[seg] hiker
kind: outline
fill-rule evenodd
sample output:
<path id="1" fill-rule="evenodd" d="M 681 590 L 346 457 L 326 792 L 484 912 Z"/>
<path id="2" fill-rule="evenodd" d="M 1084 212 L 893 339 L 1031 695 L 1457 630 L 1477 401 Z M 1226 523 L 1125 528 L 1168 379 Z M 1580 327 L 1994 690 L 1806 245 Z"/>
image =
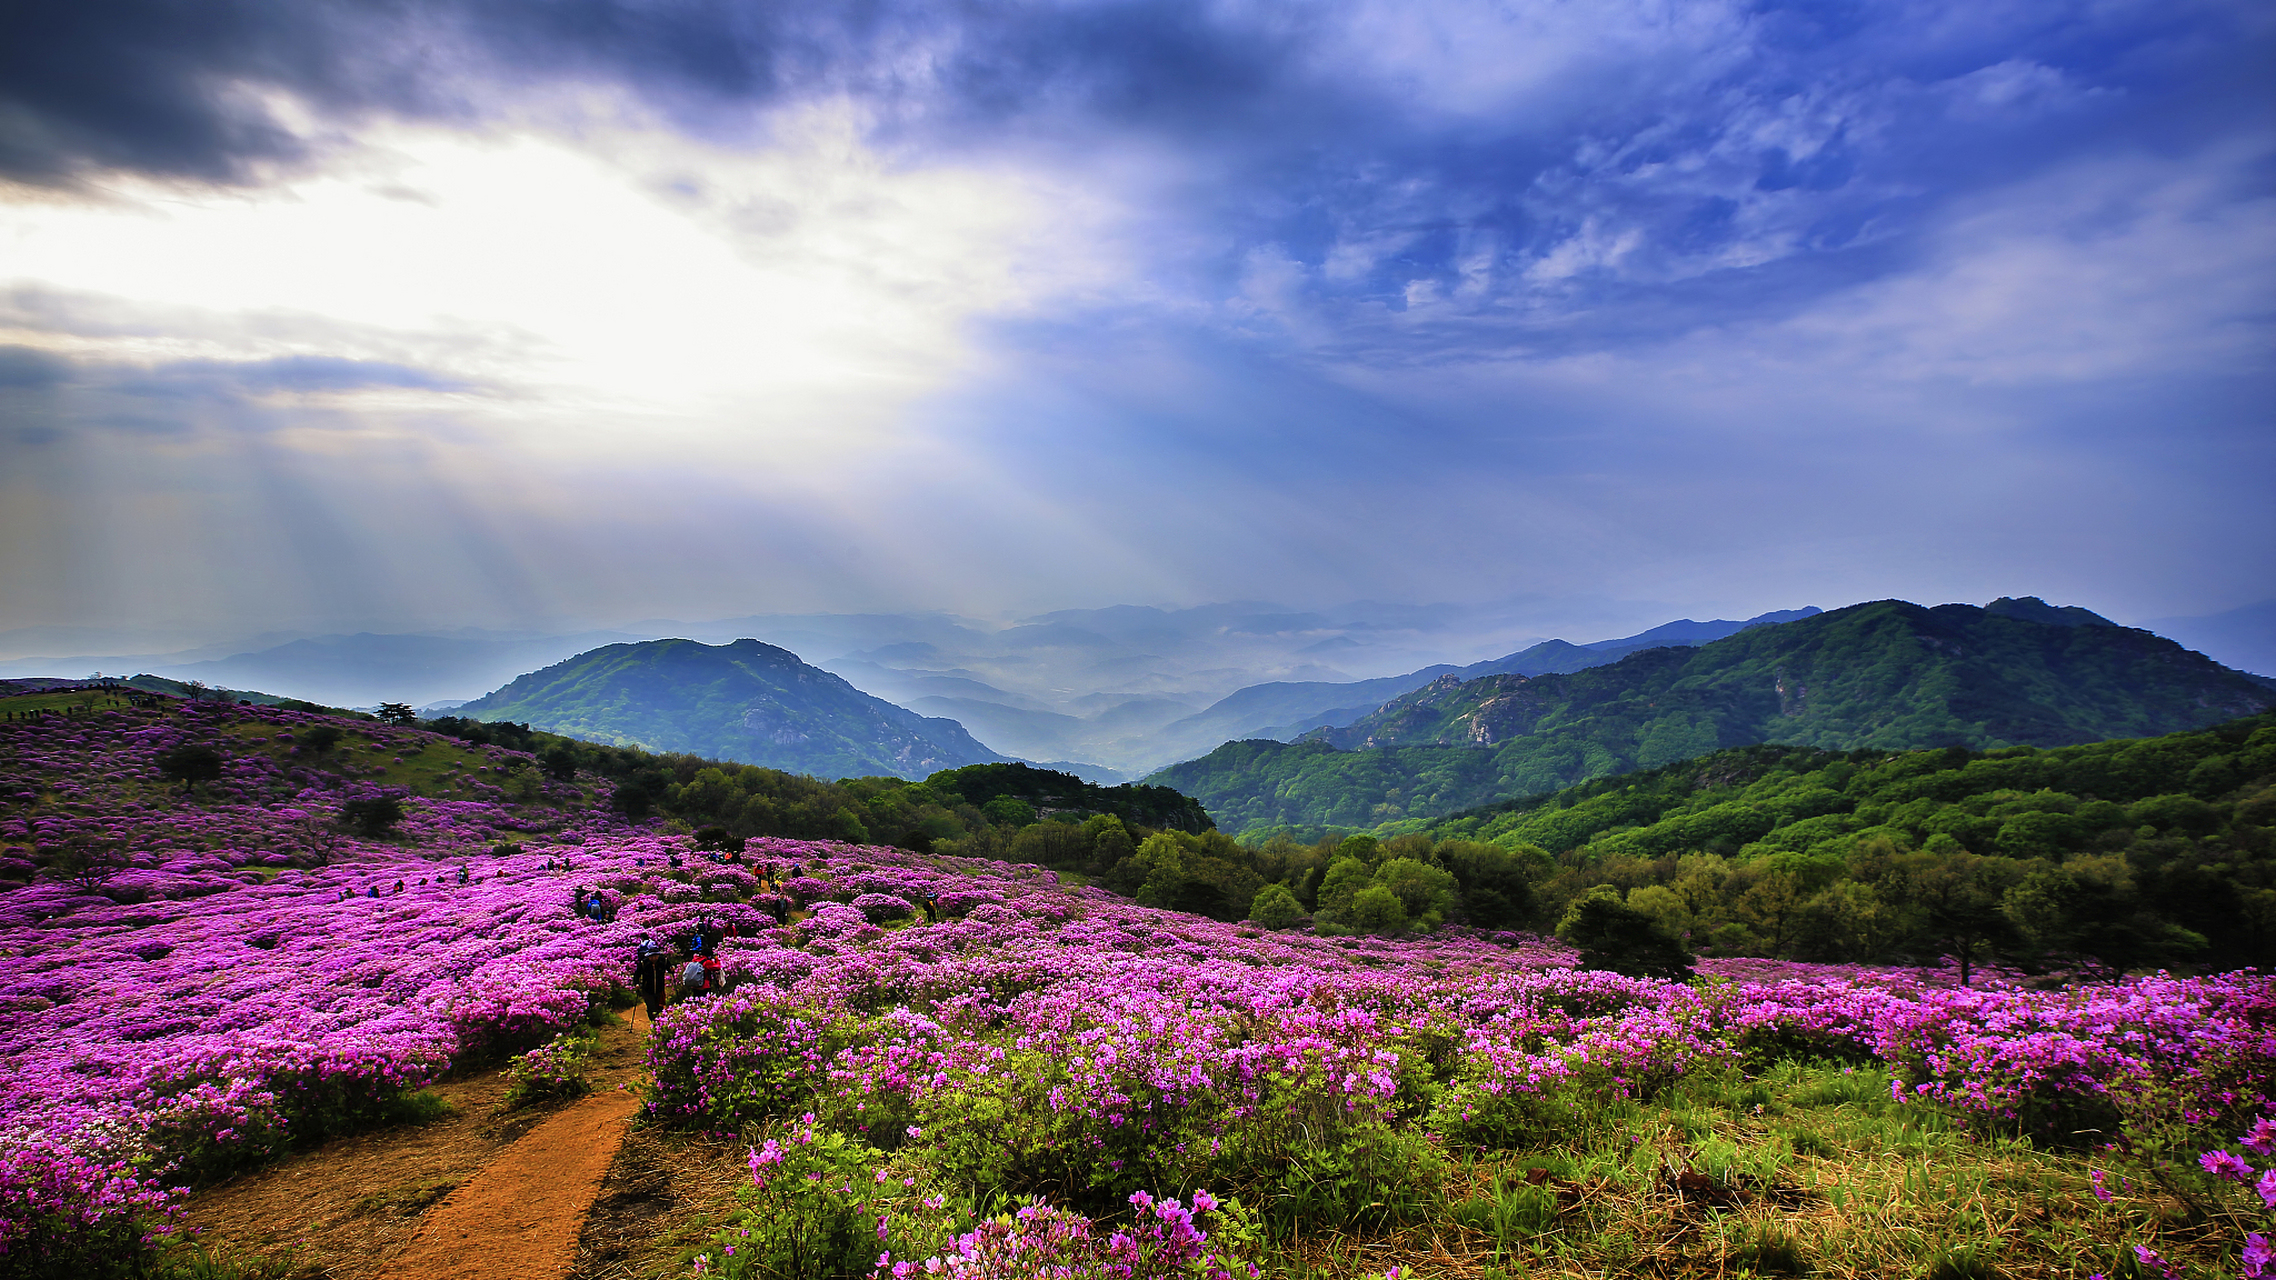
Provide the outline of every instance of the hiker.
<path id="1" fill-rule="evenodd" d="M 467 866 L 462 863 L 458 869 L 457 882 L 461 885 L 466 885 L 469 881 L 469 874 Z"/>
<path id="2" fill-rule="evenodd" d="M 367 893 L 370 898 L 376 900 L 380 895 L 378 886 L 375 884 L 367 887 Z"/>
<path id="3" fill-rule="evenodd" d="M 678 981 L 678 998 L 684 1000 L 707 993 L 708 974 L 702 959 L 694 956 L 681 968 Z"/>
<path id="4" fill-rule="evenodd" d="M 927 893 L 922 897 L 921 904 L 928 924 L 936 924 L 938 920 L 938 898 L 936 894 Z"/>
<path id="5" fill-rule="evenodd" d="M 707 990 L 711 992 L 725 992 L 724 976 L 721 964 L 715 950 L 705 953 L 701 961 Z"/>
<path id="6" fill-rule="evenodd" d="M 399 895 L 404 892 L 406 887 L 404 880 L 398 879 L 395 883 L 392 892 L 397 895 Z"/>
<path id="7" fill-rule="evenodd" d="M 636 985 L 651 1023 L 666 1003 L 666 992 L 669 976 L 669 958 L 663 947 L 652 941 L 644 940 L 638 948 L 635 965 Z"/>
<path id="8" fill-rule="evenodd" d="M 681 865 L 680 856 L 676 851 L 669 855 L 669 864 L 672 869 L 679 869 Z"/>

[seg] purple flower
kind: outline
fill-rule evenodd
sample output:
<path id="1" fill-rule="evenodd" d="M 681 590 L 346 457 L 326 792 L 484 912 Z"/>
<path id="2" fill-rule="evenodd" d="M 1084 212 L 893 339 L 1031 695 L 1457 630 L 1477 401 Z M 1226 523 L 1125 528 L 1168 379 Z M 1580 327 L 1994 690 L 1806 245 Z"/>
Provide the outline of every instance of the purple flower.
<path id="1" fill-rule="evenodd" d="M 2225 1150 L 2204 1152 L 2199 1158 L 2199 1164 L 2206 1172 L 2225 1179 L 2242 1183 L 2252 1182 L 2256 1172 L 2249 1163 Z"/>
<path id="2" fill-rule="evenodd" d="M 2266 1117 L 2257 1118 L 2252 1128 L 2247 1134 L 2240 1136 L 2239 1141 L 2246 1149 L 2263 1156 L 2276 1156 L 2276 1121 Z"/>
<path id="3" fill-rule="evenodd" d="M 2276 1266 L 2276 1248 L 2272 1248 L 2268 1239 L 2259 1233 L 2247 1233 L 2241 1256 L 2243 1280 L 2268 1280 Z"/>
<path id="4" fill-rule="evenodd" d="M 2155 1272 L 2163 1280 L 2185 1280 L 2184 1274 L 2173 1264 L 2164 1259 L 2156 1252 L 2144 1246 L 2134 1245 L 2133 1250 L 2140 1265 Z"/>

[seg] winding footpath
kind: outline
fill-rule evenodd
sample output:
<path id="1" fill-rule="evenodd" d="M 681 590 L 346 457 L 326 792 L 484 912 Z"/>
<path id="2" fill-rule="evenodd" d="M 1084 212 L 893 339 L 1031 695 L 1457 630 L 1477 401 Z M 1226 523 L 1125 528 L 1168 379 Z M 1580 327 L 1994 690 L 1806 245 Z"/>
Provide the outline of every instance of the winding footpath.
<path id="1" fill-rule="evenodd" d="M 385 1280 L 561 1280 L 571 1269 L 582 1226 L 640 1101 L 630 1089 L 608 1087 L 543 1121 L 503 1151 L 470 1180 L 425 1213 L 415 1237 L 385 1266 Z M 642 1039 L 648 1030 L 645 1014 L 635 1008 L 630 1019 Z"/>

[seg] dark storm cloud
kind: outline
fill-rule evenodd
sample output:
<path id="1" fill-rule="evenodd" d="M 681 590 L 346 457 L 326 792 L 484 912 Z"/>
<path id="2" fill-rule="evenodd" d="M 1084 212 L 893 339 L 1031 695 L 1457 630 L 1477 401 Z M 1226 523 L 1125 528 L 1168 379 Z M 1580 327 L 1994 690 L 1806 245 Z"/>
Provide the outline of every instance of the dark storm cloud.
<path id="1" fill-rule="evenodd" d="M 627 85 L 694 124 L 706 109 L 770 103 L 788 95 L 852 91 L 872 98 L 906 123 L 937 116 L 959 126 L 1026 115 L 1043 103 L 1113 120 L 1221 128 L 1228 111 L 1264 100 L 1294 42 L 1276 30 L 1298 23 L 1227 23 L 1191 1 L 1068 7 L 893 3 L 811 6 L 740 2 L 618 3 L 607 0 L 478 0 L 365 4 L 320 0 L 94 0 L 19 7 L 0 46 L 0 172 L 33 182 L 56 182 L 88 167 L 115 167 L 219 181 L 245 180 L 259 162 L 300 159 L 311 143 L 276 118 L 255 95 L 282 89 L 326 111 L 473 116 L 486 92 L 470 78 L 512 82 L 585 81 Z"/>

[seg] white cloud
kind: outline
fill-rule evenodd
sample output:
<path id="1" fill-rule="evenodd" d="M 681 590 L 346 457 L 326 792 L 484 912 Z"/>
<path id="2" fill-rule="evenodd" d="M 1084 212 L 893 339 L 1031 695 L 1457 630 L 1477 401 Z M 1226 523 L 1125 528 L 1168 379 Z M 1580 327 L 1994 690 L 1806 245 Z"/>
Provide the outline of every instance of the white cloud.
<path id="1" fill-rule="evenodd" d="M 142 179 L 114 179 L 106 202 L 0 205 L 7 284 L 139 316 L 134 331 L 45 332 L 20 327 L 0 337 L 96 360 L 262 359 L 285 355 L 405 360 L 498 392 L 486 409 L 492 428 L 530 447 L 613 450 L 631 424 L 647 449 L 660 431 L 717 446 L 763 437 L 770 449 L 824 454 L 888 423 L 895 406 L 955 379 L 975 357 L 964 331 L 973 318 L 1019 312 L 1100 272 L 1084 223 L 1097 207 L 1016 169 L 895 169 L 863 149 L 850 111 L 818 108 L 778 124 L 773 148 L 741 153 L 594 116 L 574 136 L 528 128 L 485 136 L 400 126 L 375 131 L 320 172 L 251 191 L 175 188 Z"/>

